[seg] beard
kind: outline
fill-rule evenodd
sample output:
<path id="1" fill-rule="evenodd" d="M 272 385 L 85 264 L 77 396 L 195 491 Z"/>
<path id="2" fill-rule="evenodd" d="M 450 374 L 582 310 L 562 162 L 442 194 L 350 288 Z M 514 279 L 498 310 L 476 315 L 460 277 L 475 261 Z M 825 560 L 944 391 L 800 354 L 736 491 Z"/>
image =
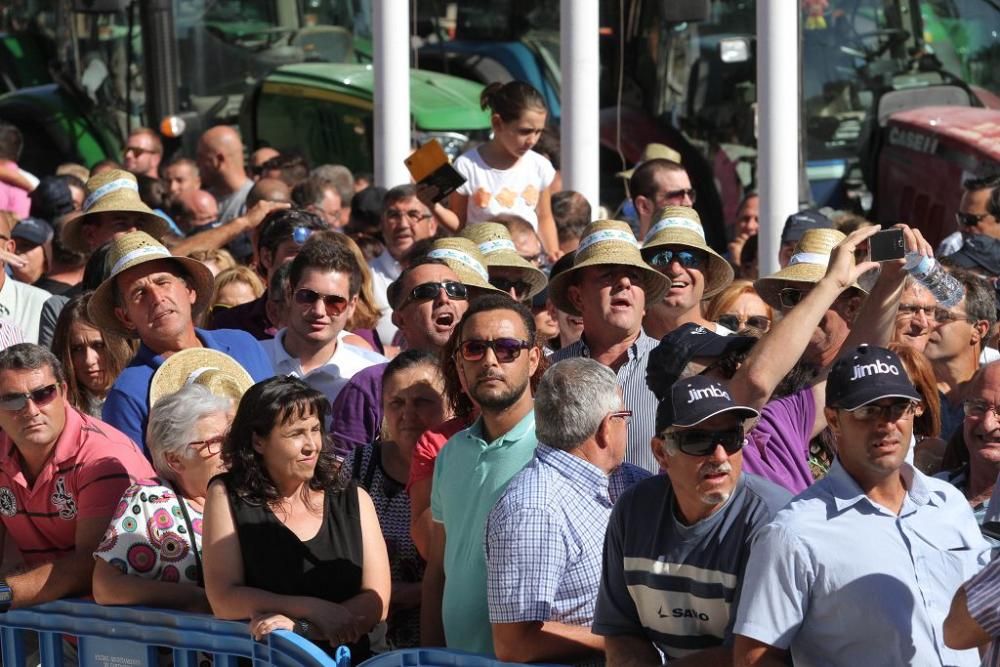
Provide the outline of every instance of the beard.
<path id="1" fill-rule="evenodd" d="M 507 385 L 506 389 L 498 391 L 483 390 L 477 382 L 470 393 L 472 399 L 483 411 L 502 412 L 510 408 L 521 398 L 528 387 L 528 381 L 527 377 L 524 381 L 514 386 Z"/>

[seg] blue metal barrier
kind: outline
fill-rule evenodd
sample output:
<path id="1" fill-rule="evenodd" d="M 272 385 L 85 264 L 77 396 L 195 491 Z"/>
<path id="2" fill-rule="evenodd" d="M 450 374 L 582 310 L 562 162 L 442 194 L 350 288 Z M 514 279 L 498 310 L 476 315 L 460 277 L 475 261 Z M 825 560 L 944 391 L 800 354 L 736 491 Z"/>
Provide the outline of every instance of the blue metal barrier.
<path id="1" fill-rule="evenodd" d="M 512 663 L 504 662 L 482 655 L 453 649 L 435 648 L 414 648 L 397 650 L 377 655 L 361 663 L 358 667 L 517 667 L 523 663 Z M 534 665 L 531 667 L 562 667 L 559 665 Z"/>
<path id="2" fill-rule="evenodd" d="M 80 667 L 157 667 L 159 649 L 171 650 L 175 667 L 197 667 L 199 653 L 212 657 L 215 667 L 236 667 L 240 659 L 251 659 L 254 666 L 295 667 L 350 667 L 350 655 L 345 646 L 339 648 L 337 658 L 332 658 L 306 639 L 287 631 L 276 631 L 259 643 L 250 636 L 246 622 L 223 621 L 204 615 L 141 607 L 111 607 L 80 600 L 62 600 L 0 614 L 0 657 L 3 665 L 21 667 L 30 653 L 30 633 L 37 633 L 40 663 L 46 667 L 63 665 L 64 638 L 75 638 Z"/>

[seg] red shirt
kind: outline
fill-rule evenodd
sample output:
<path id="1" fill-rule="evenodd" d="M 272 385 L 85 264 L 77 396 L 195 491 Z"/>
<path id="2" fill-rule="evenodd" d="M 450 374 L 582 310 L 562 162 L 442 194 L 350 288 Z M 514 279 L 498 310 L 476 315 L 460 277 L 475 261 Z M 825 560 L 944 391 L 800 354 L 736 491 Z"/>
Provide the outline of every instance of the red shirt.
<path id="1" fill-rule="evenodd" d="M 443 423 L 436 428 L 425 431 L 415 444 L 411 460 L 409 478 L 406 487 L 408 491 L 414 483 L 426 479 L 430 479 L 433 475 L 435 460 L 440 451 L 448 440 L 455 434 L 469 427 L 474 419 L 455 417 Z"/>
<path id="2" fill-rule="evenodd" d="M 104 422 L 81 413 L 66 403 L 66 423 L 57 441 L 52 455 L 30 488 L 27 483 L 14 445 L 7 434 L 0 435 L 0 521 L 30 566 L 52 561 L 69 554 L 75 549 L 76 520 L 106 517 L 110 520 L 124 491 L 136 481 L 156 476 L 153 469 L 134 443 L 122 433 Z"/>

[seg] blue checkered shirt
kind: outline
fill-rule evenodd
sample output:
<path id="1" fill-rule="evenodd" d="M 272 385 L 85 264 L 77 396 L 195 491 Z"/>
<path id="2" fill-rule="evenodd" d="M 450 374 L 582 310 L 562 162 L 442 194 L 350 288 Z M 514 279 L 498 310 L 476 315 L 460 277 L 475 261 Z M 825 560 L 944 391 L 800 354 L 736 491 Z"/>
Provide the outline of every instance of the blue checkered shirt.
<path id="1" fill-rule="evenodd" d="M 659 473 L 659 465 L 652 453 L 650 443 L 655 431 L 655 419 L 658 402 L 646 383 L 646 370 L 650 352 L 658 345 L 658 341 L 641 332 L 636 340 L 629 348 L 627 361 L 618 368 L 616 372 L 618 383 L 622 390 L 624 406 L 633 413 L 628 426 L 628 443 L 625 461 L 645 469 L 654 474 Z M 552 364 L 567 358 L 585 357 L 589 358 L 591 353 L 584 339 L 585 333 L 583 338 L 572 344 L 555 352 L 549 359 Z"/>
<path id="2" fill-rule="evenodd" d="M 600 582 L 604 538 L 613 502 L 609 489 L 609 477 L 598 468 L 580 458 L 539 443 L 534 459 L 512 479 L 488 517 L 484 540 L 486 549 L 489 616 L 491 623 L 550 621 L 590 627 Z M 633 466 L 625 464 L 613 473 L 610 489 L 618 491 L 649 474 Z"/>

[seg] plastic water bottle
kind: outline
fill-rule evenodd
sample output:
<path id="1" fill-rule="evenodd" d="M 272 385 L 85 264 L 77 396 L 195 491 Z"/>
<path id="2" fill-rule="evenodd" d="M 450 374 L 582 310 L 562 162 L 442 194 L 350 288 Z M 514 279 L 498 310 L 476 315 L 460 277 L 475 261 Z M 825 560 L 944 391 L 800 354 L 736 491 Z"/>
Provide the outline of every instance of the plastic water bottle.
<path id="1" fill-rule="evenodd" d="M 955 277 L 945 271 L 933 257 L 924 256 L 912 251 L 905 254 L 905 270 L 925 288 L 930 291 L 941 306 L 945 308 L 951 308 L 958 304 L 964 297 L 964 287 Z"/>

